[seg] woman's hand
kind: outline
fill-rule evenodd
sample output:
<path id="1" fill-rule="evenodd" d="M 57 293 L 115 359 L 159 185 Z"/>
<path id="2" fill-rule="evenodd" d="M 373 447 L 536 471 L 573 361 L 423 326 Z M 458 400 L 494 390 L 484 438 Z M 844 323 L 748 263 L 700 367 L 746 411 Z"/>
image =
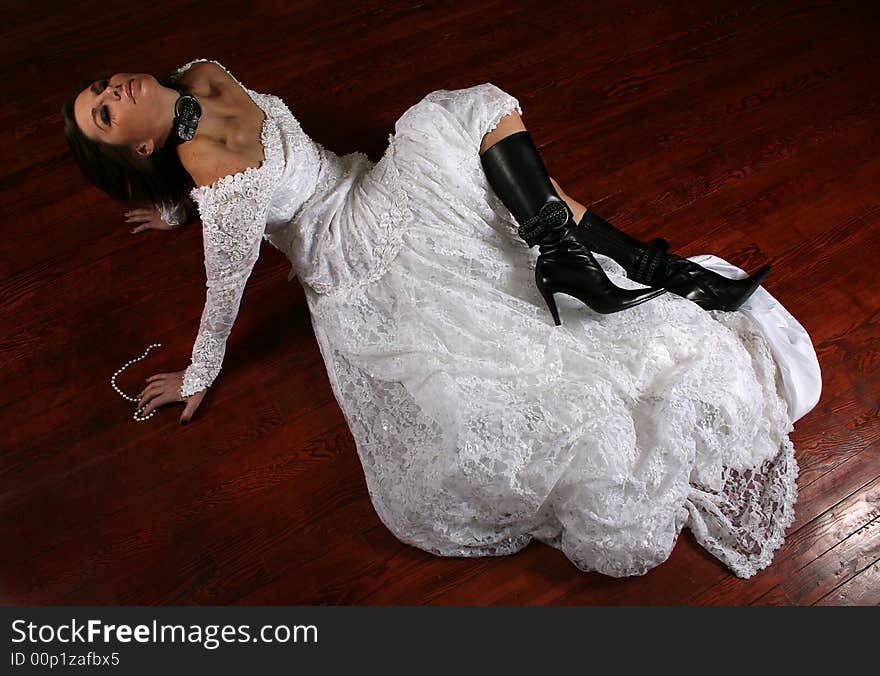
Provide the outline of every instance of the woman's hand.
<path id="1" fill-rule="evenodd" d="M 147 385 L 138 396 L 138 409 L 146 403 L 146 408 L 141 413 L 142 418 L 148 414 L 154 409 L 167 403 L 178 402 L 185 402 L 186 405 L 180 419 L 181 424 L 187 424 L 208 390 L 202 390 L 182 399 L 180 393 L 184 371 L 175 372 L 155 374 L 147 378 Z"/>
<path id="2" fill-rule="evenodd" d="M 173 226 L 164 221 L 159 210 L 155 208 L 135 208 L 123 213 L 126 217 L 126 222 L 139 224 L 130 232 L 133 234 L 149 229 L 164 230 L 171 230 L 181 226 Z"/>

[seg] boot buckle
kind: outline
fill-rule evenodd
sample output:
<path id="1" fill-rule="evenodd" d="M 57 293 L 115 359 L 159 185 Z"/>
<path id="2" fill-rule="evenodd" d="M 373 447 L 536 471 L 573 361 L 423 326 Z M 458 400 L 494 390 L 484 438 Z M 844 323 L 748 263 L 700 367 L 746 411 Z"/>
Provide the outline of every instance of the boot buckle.
<path id="1" fill-rule="evenodd" d="M 654 278 L 657 267 L 666 254 L 664 250 L 654 242 L 645 246 L 636 273 L 632 278 L 637 282 L 651 286 L 654 285 Z"/>
<path id="2" fill-rule="evenodd" d="M 537 214 L 525 221 L 517 230 L 520 237 L 531 247 L 543 240 L 547 233 L 566 224 L 571 219 L 571 214 L 565 202 L 561 200 L 552 200 L 544 204 Z"/>

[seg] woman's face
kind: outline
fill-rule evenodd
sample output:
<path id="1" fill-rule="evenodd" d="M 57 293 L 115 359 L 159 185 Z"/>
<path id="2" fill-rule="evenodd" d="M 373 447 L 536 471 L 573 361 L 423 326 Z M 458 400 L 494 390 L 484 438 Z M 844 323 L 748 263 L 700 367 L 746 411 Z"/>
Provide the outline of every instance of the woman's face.
<path id="1" fill-rule="evenodd" d="M 142 156 L 147 157 L 157 148 L 162 146 L 170 131 L 173 120 L 173 106 L 179 95 L 176 91 L 162 86 L 152 75 L 143 73 L 116 73 L 107 80 L 96 81 L 78 95 L 74 105 L 74 113 L 77 124 L 85 135 L 92 140 L 127 146 Z"/>

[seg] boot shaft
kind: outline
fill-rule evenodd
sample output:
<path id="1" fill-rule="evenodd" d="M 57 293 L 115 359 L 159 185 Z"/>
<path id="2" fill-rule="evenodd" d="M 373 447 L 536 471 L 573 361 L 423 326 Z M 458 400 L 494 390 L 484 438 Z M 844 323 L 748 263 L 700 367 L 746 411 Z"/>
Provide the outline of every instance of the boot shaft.
<path id="1" fill-rule="evenodd" d="M 521 131 L 509 135 L 494 144 L 481 154 L 481 163 L 491 186 L 501 200 L 510 211 L 517 223 L 521 225 L 534 218 L 545 204 L 551 201 L 562 201 L 551 181 L 543 161 L 528 131 Z"/>

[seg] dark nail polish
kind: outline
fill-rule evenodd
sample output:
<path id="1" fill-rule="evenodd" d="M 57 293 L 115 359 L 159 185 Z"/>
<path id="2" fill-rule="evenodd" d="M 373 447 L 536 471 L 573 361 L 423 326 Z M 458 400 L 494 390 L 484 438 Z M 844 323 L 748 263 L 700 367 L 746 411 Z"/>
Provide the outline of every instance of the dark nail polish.
<path id="1" fill-rule="evenodd" d="M 186 419 L 184 419 L 180 421 L 182 425 L 186 425 L 189 421 Z"/>

